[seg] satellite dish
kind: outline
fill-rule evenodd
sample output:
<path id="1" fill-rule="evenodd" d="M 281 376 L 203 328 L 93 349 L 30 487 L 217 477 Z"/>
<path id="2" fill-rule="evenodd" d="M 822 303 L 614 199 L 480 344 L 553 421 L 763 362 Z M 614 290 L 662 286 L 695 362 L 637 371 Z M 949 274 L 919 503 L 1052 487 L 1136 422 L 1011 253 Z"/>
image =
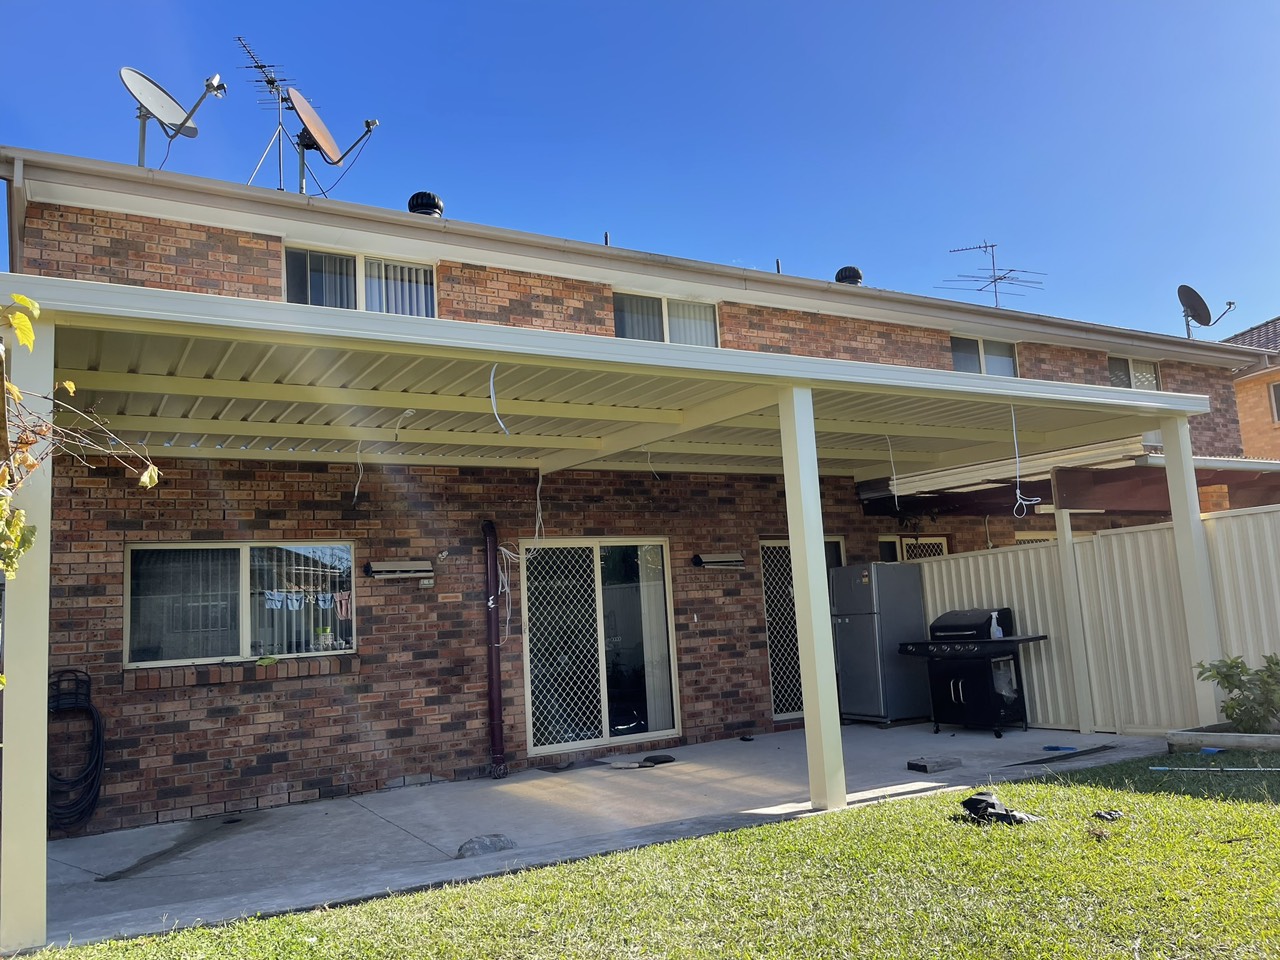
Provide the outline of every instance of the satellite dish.
<path id="1" fill-rule="evenodd" d="M 1235 307 L 1235 301 L 1227 301 L 1226 309 L 1217 318 L 1213 318 L 1210 310 L 1205 301 L 1195 289 L 1188 285 L 1183 284 L 1177 288 L 1177 295 L 1183 310 L 1188 339 L 1192 337 L 1191 324 L 1193 320 L 1199 326 L 1208 327 L 1212 326 Z"/>
<path id="2" fill-rule="evenodd" d="M 180 135 L 195 139 L 199 131 L 191 119 L 206 97 L 211 93 L 218 99 L 226 93 L 226 85 L 220 81 L 220 76 L 216 74 L 206 80 L 204 92 L 194 106 L 188 111 L 158 83 L 136 69 L 125 67 L 120 70 L 121 80 L 138 104 L 139 134 L 139 166 L 145 166 L 145 149 L 146 123 L 148 119 L 155 119 L 170 142 Z"/>
<path id="3" fill-rule="evenodd" d="M 298 90 L 289 87 L 287 94 L 289 102 L 303 124 L 302 137 L 304 147 L 318 149 L 327 162 L 332 165 L 341 165 L 342 156 L 333 137 L 314 109 Z M 311 139 L 310 143 L 304 142 L 307 137 Z"/>
<path id="4" fill-rule="evenodd" d="M 379 122 L 375 119 L 364 121 L 365 130 L 347 150 L 340 152 L 335 140 L 315 110 L 297 89 L 291 87 L 286 90 L 285 98 L 288 105 L 298 116 L 303 126 L 297 139 L 299 161 L 299 192 L 306 194 L 306 150 L 318 150 L 328 164 L 339 167 L 345 158 L 370 135 Z"/>

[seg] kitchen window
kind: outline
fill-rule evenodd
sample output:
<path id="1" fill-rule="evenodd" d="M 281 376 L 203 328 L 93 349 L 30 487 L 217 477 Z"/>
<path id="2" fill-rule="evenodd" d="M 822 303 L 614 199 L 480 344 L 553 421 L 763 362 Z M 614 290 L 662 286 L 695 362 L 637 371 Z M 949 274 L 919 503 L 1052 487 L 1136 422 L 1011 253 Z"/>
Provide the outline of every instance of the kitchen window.
<path id="1" fill-rule="evenodd" d="M 434 275 L 431 266 L 405 263 L 360 255 L 333 254 L 310 250 L 288 249 L 286 253 L 286 294 L 288 302 L 312 305 L 365 310 L 407 316 L 434 317 Z"/>
<path id="2" fill-rule="evenodd" d="M 1112 356 L 1108 358 L 1109 381 L 1111 386 L 1134 389 L 1159 390 L 1160 388 L 1157 364 L 1153 362 Z"/>
<path id="3" fill-rule="evenodd" d="M 714 347 L 718 345 L 716 309 L 713 304 L 623 293 L 614 293 L 615 337 Z"/>
<path id="4" fill-rule="evenodd" d="M 128 663 L 133 666 L 327 654 L 354 650 L 356 641 L 352 597 L 353 548 L 345 543 L 258 544 L 198 546 L 130 546 L 127 551 L 128 580 L 127 611 Z"/>
<path id="5" fill-rule="evenodd" d="M 1018 377 L 1015 344 L 996 340 L 965 338 L 952 336 L 951 341 L 953 369 L 958 372 L 967 372 L 1010 377 Z"/>

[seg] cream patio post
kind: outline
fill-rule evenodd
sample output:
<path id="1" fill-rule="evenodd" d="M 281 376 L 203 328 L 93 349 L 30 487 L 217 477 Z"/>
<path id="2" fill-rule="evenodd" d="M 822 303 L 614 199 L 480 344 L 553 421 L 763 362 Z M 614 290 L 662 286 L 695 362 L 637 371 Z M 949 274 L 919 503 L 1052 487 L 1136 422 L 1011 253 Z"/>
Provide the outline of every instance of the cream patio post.
<path id="1" fill-rule="evenodd" d="M 0 800 L 0 953 L 44 945 L 46 935 L 48 682 L 50 606 L 51 482 L 52 460 L 28 476 L 15 498 L 15 507 L 26 511 L 27 522 L 37 528 L 34 544 L 21 560 L 17 576 L 5 590 L 3 634 L 6 687 L 2 695 L 4 746 L 0 751 L 3 785 Z M 51 404 L 40 396 L 51 392 L 54 380 L 54 327 L 48 320 L 34 322 L 35 348 L 30 356 L 25 349 L 9 351 L 10 376 L 23 393 L 26 405 L 35 415 L 51 418 Z"/>
<path id="2" fill-rule="evenodd" d="M 812 392 L 810 388 L 784 387 L 779 390 L 780 425 L 796 619 L 804 709 L 804 724 L 811 802 L 814 809 L 839 809 L 847 805 L 840 720 L 834 669 L 834 652 L 827 581 Z"/>
<path id="3" fill-rule="evenodd" d="M 1215 660 L 1223 656 L 1207 540 L 1201 516 L 1192 456 L 1188 419 L 1180 417 L 1162 419 L 1161 429 L 1165 458 L 1166 479 L 1169 491 L 1177 564 L 1191 662 Z M 1214 687 L 1206 682 L 1194 681 L 1197 719 L 1202 726 L 1213 723 L 1219 718 Z"/>

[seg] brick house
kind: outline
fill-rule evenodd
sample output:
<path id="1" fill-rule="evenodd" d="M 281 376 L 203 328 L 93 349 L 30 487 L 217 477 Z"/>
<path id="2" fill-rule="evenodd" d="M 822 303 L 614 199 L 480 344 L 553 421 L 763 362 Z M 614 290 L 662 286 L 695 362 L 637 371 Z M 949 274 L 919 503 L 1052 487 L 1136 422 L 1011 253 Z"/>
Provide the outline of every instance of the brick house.
<path id="1" fill-rule="evenodd" d="M 1275 352 L 1280 350 L 1280 318 L 1274 318 L 1225 339 L 1224 342 L 1269 351 L 1269 355 L 1249 367 L 1239 371 L 1234 382 L 1242 442 L 1245 455 L 1250 458 L 1280 462 L 1280 367 L 1276 363 Z"/>
<path id="2" fill-rule="evenodd" d="M 164 477 L 146 493 L 117 465 L 61 458 L 20 494 L 42 535 L 8 594 L 9 679 L 73 667 L 88 672 L 105 726 L 105 782 L 87 832 L 219 814 L 589 756 L 782 729 L 801 723 L 820 746 L 810 769 L 815 807 L 844 804 L 824 570 L 832 563 L 1008 545 L 1055 530 L 1054 516 L 981 505 L 977 513 L 895 515 L 883 491 L 955 489 L 930 475 L 1021 472 L 1025 487 L 1045 492 L 1054 466 L 1135 462 L 1160 430 L 1169 474 L 1165 512 L 1180 533 L 1188 577 L 1206 572 L 1193 458 L 1241 455 L 1232 372 L 1258 360 L 1259 351 L 830 282 L 751 271 L 88 160 L 0 148 L 0 173 L 9 183 L 12 289 L 43 304 L 35 355 L 15 359 L 14 378 L 34 395 L 55 378 L 76 381 L 75 405 L 104 417 L 118 437 L 148 450 Z M 6 695 L 6 797 L 35 753 L 12 750 L 14 718 L 40 716 L 44 708 L 11 685 Z M 1115 512 L 1076 518 L 1078 531 L 1151 518 Z M 1189 598 L 1188 629 L 1213 636 L 1209 612 Z M 419 563 L 408 577 L 379 577 L 369 564 Z M 693 565 L 706 552 L 742 556 L 730 569 Z"/>

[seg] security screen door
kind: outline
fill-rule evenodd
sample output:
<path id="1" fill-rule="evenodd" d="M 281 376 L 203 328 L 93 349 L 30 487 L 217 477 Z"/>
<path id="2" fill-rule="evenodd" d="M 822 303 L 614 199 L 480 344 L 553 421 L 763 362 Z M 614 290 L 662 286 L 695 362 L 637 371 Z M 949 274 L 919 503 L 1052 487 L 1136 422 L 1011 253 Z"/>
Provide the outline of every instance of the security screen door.
<path id="1" fill-rule="evenodd" d="M 804 713 L 798 638 L 792 575 L 791 556 L 788 541 L 761 541 L 762 572 L 774 720 L 796 719 Z M 827 538 L 824 543 L 827 569 L 840 566 L 843 562 L 843 538 Z"/>
<path id="2" fill-rule="evenodd" d="M 549 753 L 570 744 L 579 747 L 678 732 L 673 677 L 672 629 L 665 541 L 558 540 L 522 543 L 530 753 Z"/>

